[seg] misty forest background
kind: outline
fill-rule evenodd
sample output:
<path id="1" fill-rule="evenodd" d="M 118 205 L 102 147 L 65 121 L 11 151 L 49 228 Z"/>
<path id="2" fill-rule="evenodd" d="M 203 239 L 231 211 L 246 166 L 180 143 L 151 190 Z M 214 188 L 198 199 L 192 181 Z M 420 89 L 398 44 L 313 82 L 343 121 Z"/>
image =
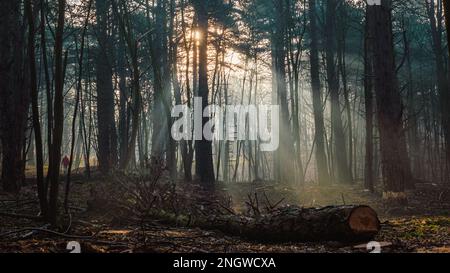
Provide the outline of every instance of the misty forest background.
<path id="1" fill-rule="evenodd" d="M 68 210 L 73 179 L 88 180 L 99 175 L 105 179 L 145 173 L 155 176 L 155 166 L 161 167 L 169 181 L 213 191 L 220 186 L 253 183 L 283 185 L 300 191 L 307 186 L 327 187 L 331 185 L 356 186 L 381 197 L 383 205 L 396 208 L 409 206 L 406 192 L 421 184 L 449 186 L 450 180 L 450 112 L 449 55 L 445 14 L 450 15 L 450 2 L 439 0 L 398 1 L 381 0 L 381 5 L 369 6 L 364 1 L 320 0 L 0 0 L 0 132 L 1 184 L 4 192 L 18 194 L 31 185 L 38 197 L 39 216 L 54 225 L 58 224 L 59 214 Z M 280 148 L 275 152 L 261 152 L 258 141 L 174 141 L 169 133 L 174 121 L 170 116 L 172 107 L 181 104 L 192 106 L 194 97 L 201 97 L 204 105 L 280 104 Z M 63 173 L 61 162 L 66 155 L 71 159 L 68 171 Z"/>

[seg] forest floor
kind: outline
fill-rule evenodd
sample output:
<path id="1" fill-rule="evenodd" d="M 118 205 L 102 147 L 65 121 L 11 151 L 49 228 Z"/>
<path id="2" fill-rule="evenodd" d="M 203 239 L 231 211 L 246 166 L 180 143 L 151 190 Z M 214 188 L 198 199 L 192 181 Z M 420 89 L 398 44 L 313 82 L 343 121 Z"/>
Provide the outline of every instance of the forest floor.
<path id="1" fill-rule="evenodd" d="M 62 218 L 63 225 L 59 234 L 49 230 L 47 226 L 21 216 L 38 214 L 35 186 L 25 187 L 20 196 L 11 196 L 0 192 L 0 253 L 67 253 L 66 247 L 69 241 L 80 241 L 82 251 L 88 253 L 231 253 L 340 253 L 367 252 L 365 245 L 348 245 L 336 242 L 268 244 L 257 243 L 226 235 L 220 232 L 191 228 L 177 227 L 156 221 L 143 224 L 118 221 L 113 212 L 107 211 L 102 213 L 88 210 L 89 197 L 94 186 L 100 182 L 95 179 L 91 181 L 74 181 L 72 192 L 70 217 Z M 261 193 L 274 203 L 280 200 L 282 204 L 300 205 L 306 207 L 317 207 L 329 205 L 362 204 L 372 206 L 378 213 L 383 227 L 375 240 L 382 243 L 382 252 L 427 252 L 450 253 L 450 188 L 434 184 L 419 184 L 416 190 L 408 192 L 409 206 L 405 211 L 385 210 L 379 197 L 368 192 L 356 185 L 321 187 L 312 185 L 304 186 L 300 191 L 276 186 L 248 184 L 237 184 L 224 188 L 233 199 L 233 204 L 244 204 L 248 194 Z M 235 205 L 236 211 L 245 210 L 244 206 Z"/>

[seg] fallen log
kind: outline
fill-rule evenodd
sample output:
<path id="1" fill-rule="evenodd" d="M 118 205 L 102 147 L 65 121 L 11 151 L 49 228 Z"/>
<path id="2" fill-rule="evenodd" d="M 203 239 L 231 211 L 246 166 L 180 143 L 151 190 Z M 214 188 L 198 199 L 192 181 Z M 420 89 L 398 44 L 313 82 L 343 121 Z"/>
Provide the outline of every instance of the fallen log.
<path id="1" fill-rule="evenodd" d="M 254 218 L 236 215 L 218 216 L 212 216 L 205 222 L 200 224 L 203 228 L 214 229 L 230 234 L 244 237 L 255 241 L 276 242 L 304 242 L 329 241 L 352 242 L 359 242 L 371 240 L 377 235 L 381 228 L 377 213 L 371 208 L 367 206 L 338 206 L 319 208 L 305 208 L 294 206 L 288 206 L 277 209 L 269 214 L 262 215 L 258 218 Z"/>

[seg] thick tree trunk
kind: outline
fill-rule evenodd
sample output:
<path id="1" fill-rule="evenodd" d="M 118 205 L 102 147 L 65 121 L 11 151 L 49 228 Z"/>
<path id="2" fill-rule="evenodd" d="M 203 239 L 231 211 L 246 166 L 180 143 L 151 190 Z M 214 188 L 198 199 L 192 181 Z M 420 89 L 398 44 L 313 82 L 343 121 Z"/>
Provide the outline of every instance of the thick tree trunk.
<path id="1" fill-rule="evenodd" d="M 446 152 L 447 164 L 450 164 L 450 107 L 449 80 L 446 71 L 446 60 L 444 47 L 442 41 L 443 25 L 441 20 L 442 16 L 442 10 L 440 7 L 436 7 L 435 1 L 425 1 L 430 24 L 432 43 L 435 60 L 437 80 L 437 84 L 439 96 L 439 108 L 442 121 L 442 126 L 444 137 Z M 435 19 L 439 17 L 439 20 Z"/>
<path id="2" fill-rule="evenodd" d="M 152 121 L 152 157 L 159 160 L 163 160 L 168 142 L 168 136 L 169 132 L 166 124 L 165 107 L 164 102 L 168 85 L 171 81 L 167 81 L 167 77 L 166 75 L 168 63 L 167 26 L 167 19 L 165 7 L 162 0 L 158 0 L 157 2 L 155 18 L 156 29 L 153 41 L 154 46 L 153 46 L 156 59 L 154 69 L 154 79 L 159 77 L 160 84 L 155 85 L 153 98 Z"/>
<path id="3" fill-rule="evenodd" d="M 96 8 L 97 30 L 98 46 L 96 58 L 97 88 L 97 108 L 98 130 L 98 158 L 99 168 L 102 173 L 107 173 L 117 164 L 117 139 L 114 115 L 114 97 L 112 79 L 112 64 L 111 60 L 112 52 L 112 44 L 108 32 L 108 14 L 111 3 L 110 0 L 96 0 Z"/>
<path id="4" fill-rule="evenodd" d="M 198 95 L 202 100 L 202 112 L 209 104 L 208 68 L 208 1 L 197 0 L 193 2 L 198 22 L 198 30 L 201 36 L 198 42 L 199 44 L 198 51 L 199 55 L 198 68 Z M 208 188 L 213 188 L 215 183 L 214 167 L 213 163 L 212 146 L 212 142 L 207 140 L 202 136 L 202 140 L 196 141 L 195 151 L 196 155 L 197 175 L 202 185 Z M 202 129 L 209 122 L 209 118 L 207 117 L 202 119 Z"/>
<path id="5" fill-rule="evenodd" d="M 24 32 L 22 24 L 21 3 L 15 0 L 0 1 L 0 120 L 0 129 L 2 149 L 2 173 L 1 178 L 4 190 L 10 192 L 18 192 L 25 178 L 24 173 L 25 158 L 23 157 L 23 153 L 25 141 L 25 131 L 29 102 L 29 91 L 24 84 L 23 69 Z"/>
<path id="6" fill-rule="evenodd" d="M 403 124 L 403 111 L 401 99 L 396 76 L 393 36 L 392 29 L 391 0 L 382 0 L 380 6 L 375 5 L 367 7 L 367 18 L 369 25 L 369 32 L 372 34 L 375 84 L 379 132 L 380 132 L 380 146 L 384 186 L 384 198 L 387 204 L 397 206 L 401 206 L 407 203 L 407 199 L 405 193 L 405 185 L 411 181 L 412 177 Z"/>
<path id="7" fill-rule="evenodd" d="M 311 81 L 313 101 L 315 128 L 315 134 L 316 148 L 315 153 L 317 165 L 318 177 L 318 181 L 320 185 L 325 185 L 330 183 L 330 176 L 328 171 L 328 167 L 325 150 L 325 132 L 321 85 L 320 78 L 319 55 L 318 48 L 317 23 L 316 0 L 309 0 L 310 33 L 311 45 L 310 55 L 311 77 Z"/>

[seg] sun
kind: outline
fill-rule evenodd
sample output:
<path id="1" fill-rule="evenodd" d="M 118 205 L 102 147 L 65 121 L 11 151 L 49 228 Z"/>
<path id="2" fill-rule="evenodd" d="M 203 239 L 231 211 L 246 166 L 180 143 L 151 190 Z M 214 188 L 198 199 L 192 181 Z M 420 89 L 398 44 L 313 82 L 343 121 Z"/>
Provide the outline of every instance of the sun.
<path id="1" fill-rule="evenodd" d="M 193 32 L 193 36 L 194 40 L 198 42 L 202 40 L 203 39 L 203 35 L 202 31 L 201 31 L 198 29 L 194 29 Z"/>

